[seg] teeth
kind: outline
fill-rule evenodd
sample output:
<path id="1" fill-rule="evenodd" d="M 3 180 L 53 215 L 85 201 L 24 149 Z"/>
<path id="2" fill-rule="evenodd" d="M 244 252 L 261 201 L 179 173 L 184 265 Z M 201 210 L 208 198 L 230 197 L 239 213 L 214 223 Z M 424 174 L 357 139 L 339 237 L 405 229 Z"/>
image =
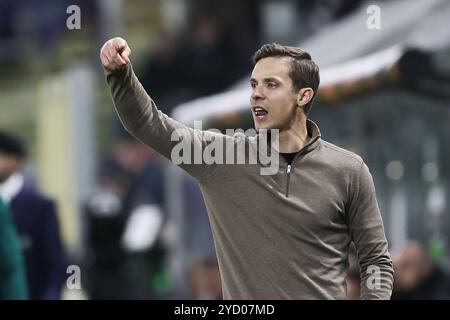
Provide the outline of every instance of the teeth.
<path id="1" fill-rule="evenodd" d="M 254 112 L 267 112 L 264 108 L 260 107 L 255 107 L 253 108 Z"/>

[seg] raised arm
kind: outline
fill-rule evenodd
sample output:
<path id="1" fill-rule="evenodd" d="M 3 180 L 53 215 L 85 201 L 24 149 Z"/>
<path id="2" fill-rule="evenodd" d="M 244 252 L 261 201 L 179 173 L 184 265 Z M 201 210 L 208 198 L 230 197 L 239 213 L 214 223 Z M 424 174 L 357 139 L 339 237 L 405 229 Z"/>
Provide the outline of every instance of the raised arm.
<path id="1" fill-rule="evenodd" d="M 140 83 L 133 70 L 130 60 L 131 50 L 126 41 L 121 38 L 113 38 L 104 44 L 100 53 L 100 57 L 105 70 L 106 78 L 116 110 L 122 123 L 127 130 L 139 140 L 170 160 L 177 162 L 172 156 L 173 150 L 180 150 L 180 136 L 182 136 L 185 144 L 190 146 L 191 150 L 190 155 L 185 151 L 181 160 L 178 156 L 179 165 L 189 173 L 198 179 L 204 178 L 213 172 L 215 166 L 209 166 L 202 163 L 194 164 L 194 156 L 195 150 L 202 150 L 215 137 L 222 136 L 208 131 L 196 130 L 174 120 L 161 112 Z M 183 153 L 174 152 L 175 156 Z"/>

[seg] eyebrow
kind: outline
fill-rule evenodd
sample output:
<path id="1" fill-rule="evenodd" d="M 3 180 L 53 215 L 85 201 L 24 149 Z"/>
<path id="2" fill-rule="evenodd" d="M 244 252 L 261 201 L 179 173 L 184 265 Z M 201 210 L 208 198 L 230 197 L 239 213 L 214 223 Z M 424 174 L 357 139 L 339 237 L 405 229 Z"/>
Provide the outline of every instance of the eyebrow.
<path id="1" fill-rule="evenodd" d="M 267 77 L 269 78 L 265 78 L 264 77 L 263 82 L 271 82 L 273 81 L 278 83 L 282 82 L 280 80 L 274 77 Z M 257 80 L 253 78 L 252 77 L 249 81 L 250 83 L 255 82 L 257 82 Z"/>

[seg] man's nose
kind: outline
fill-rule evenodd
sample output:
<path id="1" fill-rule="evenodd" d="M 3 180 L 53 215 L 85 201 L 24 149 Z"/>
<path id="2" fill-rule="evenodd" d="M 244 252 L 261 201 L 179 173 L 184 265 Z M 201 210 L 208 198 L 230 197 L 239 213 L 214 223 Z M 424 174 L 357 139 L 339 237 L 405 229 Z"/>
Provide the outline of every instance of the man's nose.
<path id="1" fill-rule="evenodd" d="M 251 96 L 252 101 L 253 100 L 259 100 L 264 98 L 263 94 L 258 86 L 254 87 L 256 88 L 253 88 Z"/>

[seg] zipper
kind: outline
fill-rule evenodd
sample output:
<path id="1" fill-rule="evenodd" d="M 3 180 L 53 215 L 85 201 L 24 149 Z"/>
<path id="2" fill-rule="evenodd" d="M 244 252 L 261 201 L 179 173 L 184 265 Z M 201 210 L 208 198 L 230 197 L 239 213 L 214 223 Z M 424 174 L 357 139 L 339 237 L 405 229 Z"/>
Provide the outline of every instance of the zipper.
<path id="1" fill-rule="evenodd" d="M 291 170 L 291 166 L 290 163 L 287 167 L 286 171 L 287 175 L 287 179 L 286 192 L 286 197 L 288 197 L 289 193 L 289 188 L 290 176 Z"/>
<path id="2" fill-rule="evenodd" d="M 291 163 L 290 165 L 289 163 L 286 170 L 287 177 L 286 192 L 285 196 L 288 197 L 289 195 L 289 188 L 290 178 L 292 167 Z M 292 159 L 292 163 L 304 153 L 305 148 L 313 143 L 321 137 L 319 136 L 312 140 L 300 150 L 296 156 Z"/>

